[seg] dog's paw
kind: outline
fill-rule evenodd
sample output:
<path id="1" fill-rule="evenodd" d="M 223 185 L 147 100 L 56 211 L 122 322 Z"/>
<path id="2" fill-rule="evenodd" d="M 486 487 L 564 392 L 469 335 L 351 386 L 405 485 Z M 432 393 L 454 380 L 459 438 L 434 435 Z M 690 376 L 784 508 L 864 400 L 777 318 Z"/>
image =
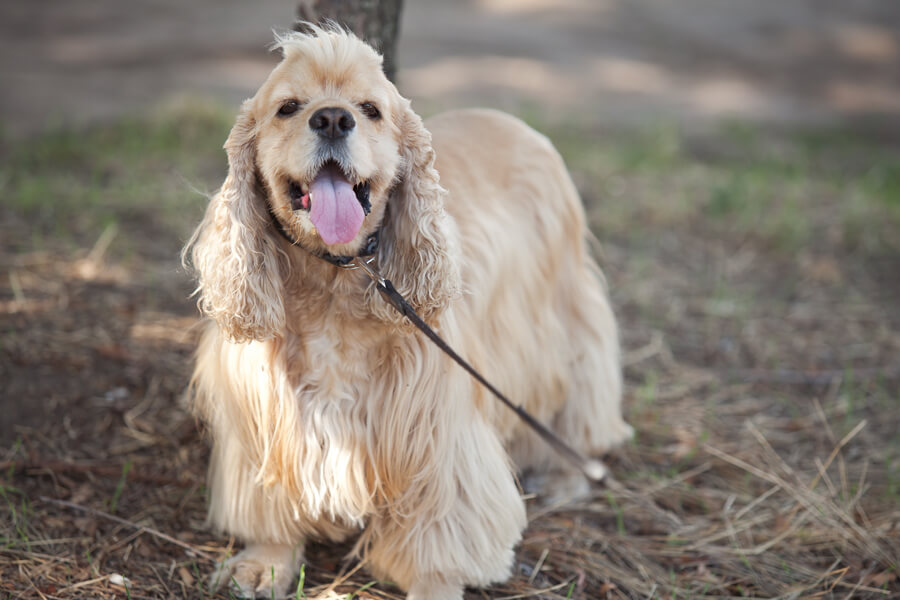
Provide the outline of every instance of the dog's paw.
<path id="1" fill-rule="evenodd" d="M 621 419 L 617 419 L 609 428 L 609 448 L 615 448 L 634 438 L 634 428 Z"/>
<path id="2" fill-rule="evenodd" d="M 590 483 L 582 473 L 566 470 L 551 470 L 553 471 L 529 472 L 521 478 L 522 487 L 526 493 L 538 495 L 539 503 L 544 506 L 552 506 L 570 503 L 589 497 L 591 490 Z"/>
<path id="3" fill-rule="evenodd" d="M 429 580 L 430 581 L 420 581 L 411 586 L 405 600 L 463 600 L 463 590 L 462 586 Z"/>
<path id="4" fill-rule="evenodd" d="M 302 559 L 302 552 L 300 548 L 286 545 L 256 545 L 247 548 L 231 558 L 219 564 L 210 581 L 211 590 L 216 591 L 227 586 L 232 593 L 243 598 L 283 598 L 288 595 L 289 588 Z"/>

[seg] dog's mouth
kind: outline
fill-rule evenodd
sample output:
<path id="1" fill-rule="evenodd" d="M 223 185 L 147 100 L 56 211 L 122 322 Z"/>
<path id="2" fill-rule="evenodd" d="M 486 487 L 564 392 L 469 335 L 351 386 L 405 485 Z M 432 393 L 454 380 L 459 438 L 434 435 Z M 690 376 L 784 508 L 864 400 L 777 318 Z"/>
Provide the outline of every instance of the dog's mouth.
<path id="1" fill-rule="evenodd" d="M 288 181 L 288 193 L 293 211 L 309 211 L 309 216 L 325 244 L 340 244 L 352 241 L 360 230 L 364 217 L 369 214 L 371 207 L 369 196 L 370 188 L 368 181 L 362 181 L 352 185 L 347 176 L 335 161 L 327 161 L 308 184 L 292 180 Z"/>

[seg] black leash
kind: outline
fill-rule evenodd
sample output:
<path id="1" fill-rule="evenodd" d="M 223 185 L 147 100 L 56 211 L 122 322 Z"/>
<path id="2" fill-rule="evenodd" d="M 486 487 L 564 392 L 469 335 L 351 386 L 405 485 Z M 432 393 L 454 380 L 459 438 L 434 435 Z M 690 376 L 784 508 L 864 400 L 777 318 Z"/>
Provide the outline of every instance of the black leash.
<path id="1" fill-rule="evenodd" d="M 343 266 L 348 269 L 360 268 L 370 277 L 385 300 L 396 310 L 414 325 L 442 350 L 509 408 L 557 452 L 577 468 L 590 479 L 598 481 L 605 477 L 606 469 L 600 461 L 584 457 L 537 420 L 520 405 L 515 404 L 487 380 L 465 360 L 459 355 L 421 318 L 407 301 L 395 288 L 392 283 L 370 266 L 371 259 L 366 260 L 359 258 Z"/>
<path id="2" fill-rule="evenodd" d="M 515 404 L 511 401 L 450 347 L 416 312 L 404 297 L 398 292 L 390 281 L 385 278 L 370 265 L 378 248 L 379 238 L 379 231 L 375 230 L 367 239 L 362 253 L 358 256 L 337 256 L 327 253 L 321 254 L 309 252 L 314 256 L 343 269 L 361 269 L 372 279 L 381 295 L 391 306 L 414 325 L 445 353 L 449 356 L 510 409 L 558 453 L 590 479 L 596 481 L 602 480 L 607 472 L 601 461 L 584 457 L 537 420 L 520 405 Z M 269 212 L 276 231 L 293 246 L 302 247 L 285 229 L 270 207 Z"/>

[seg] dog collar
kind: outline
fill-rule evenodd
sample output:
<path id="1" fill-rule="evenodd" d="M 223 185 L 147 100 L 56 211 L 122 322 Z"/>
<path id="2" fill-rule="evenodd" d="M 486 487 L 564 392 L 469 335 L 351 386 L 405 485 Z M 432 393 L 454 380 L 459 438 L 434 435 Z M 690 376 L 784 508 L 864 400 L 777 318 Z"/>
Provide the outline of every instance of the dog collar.
<path id="1" fill-rule="evenodd" d="M 312 255 L 325 261 L 339 267 L 345 267 L 358 258 L 367 258 L 373 256 L 378 250 L 380 229 L 375 231 L 368 236 L 361 252 L 357 256 L 335 255 L 326 252 L 322 253 L 313 252 L 305 248 L 295 239 L 291 236 L 269 206 L 268 211 L 275 229 L 282 237 L 292 245 L 302 248 Z"/>

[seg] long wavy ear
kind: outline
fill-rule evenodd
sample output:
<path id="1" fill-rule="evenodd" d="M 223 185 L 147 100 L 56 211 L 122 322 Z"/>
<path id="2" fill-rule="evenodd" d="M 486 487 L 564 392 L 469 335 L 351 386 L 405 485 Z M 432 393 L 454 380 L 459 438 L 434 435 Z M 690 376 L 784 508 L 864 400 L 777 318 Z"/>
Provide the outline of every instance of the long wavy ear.
<path id="1" fill-rule="evenodd" d="M 202 313 L 214 319 L 230 339 L 237 342 L 268 339 L 283 328 L 285 321 L 283 298 L 283 257 L 270 233 L 270 219 L 266 210 L 266 201 L 257 179 L 255 164 L 255 123 L 249 112 L 248 100 L 244 106 L 225 144 L 229 165 L 229 172 L 221 189 L 212 199 L 200 224 L 182 252 L 183 262 L 189 256 L 200 281 L 196 291 L 200 295 L 198 305 Z"/>
<path id="2" fill-rule="evenodd" d="M 409 100 L 401 98 L 395 124 L 399 132 L 402 159 L 400 180 L 389 201 L 382 229 L 378 260 L 382 273 L 426 320 L 435 318 L 460 292 L 458 233 L 453 222 L 445 211 L 444 204 L 447 193 L 440 185 L 438 173 L 434 166 L 435 155 L 431 142 L 431 135 L 424 126 L 420 117 L 412 111 Z M 383 319 L 400 323 L 402 319 L 378 297 L 370 309 Z"/>

